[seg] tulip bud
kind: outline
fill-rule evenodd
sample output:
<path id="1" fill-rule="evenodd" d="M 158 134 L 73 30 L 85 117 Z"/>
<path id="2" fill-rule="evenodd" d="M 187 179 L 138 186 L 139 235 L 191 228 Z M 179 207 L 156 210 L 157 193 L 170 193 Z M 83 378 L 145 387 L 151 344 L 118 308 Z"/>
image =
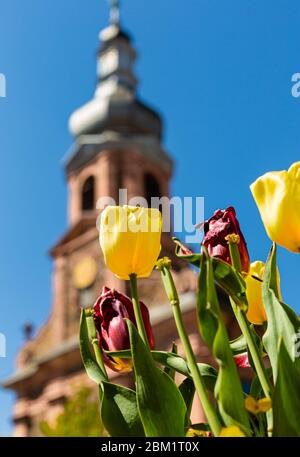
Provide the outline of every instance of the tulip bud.
<path id="1" fill-rule="evenodd" d="M 267 319 L 267 317 L 263 302 L 262 291 L 262 284 L 265 265 L 262 261 L 258 261 L 251 263 L 249 272 L 245 279 L 246 285 L 246 291 L 248 303 L 247 319 L 253 324 L 260 325 L 264 323 Z M 277 273 L 278 291 L 280 287 L 280 278 L 278 270 Z"/>
<path id="2" fill-rule="evenodd" d="M 133 207 L 125 205 L 126 206 L 107 206 L 101 214 L 100 229 L 100 243 L 103 253 L 105 262 L 108 268 L 120 279 L 129 280 L 131 274 L 135 274 L 137 278 L 141 278 L 150 276 L 160 252 L 161 248 L 160 241 L 161 237 L 162 223 L 161 214 L 159 210 L 153 208 Z"/>
<path id="3" fill-rule="evenodd" d="M 102 293 L 98 298 L 94 306 L 94 319 L 100 348 L 103 349 L 103 361 L 113 370 L 119 372 L 128 372 L 132 370 L 132 364 L 131 359 L 124 359 L 108 356 L 104 351 L 118 351 L 130 349 L 130 340 L 127 325 L 124 319 L 129 319 L 136 325 L 132 301 L 125 295 L 107 287 L 103 287 Z M 149 343 L 150 348 L 154 350 L 154 339 L 150 322 L 149 313 L 147 307 L 140 301 L 141 312 L 145 327 Z"/>
<path id="4" fill-rule="evenodd" d="M 248 272 L 250 263 L 246 242 L 240 228 L 239 222 L 236 217 L 235 208 L 230 207 L 225 210 L 217 210 L 211 218 L 204 223 L 204 237 L 202 245 L 206 247 L 210 256 L 219 258 L 227 263 L 231 264 L 230 250 L 228 243 L 227 236 L 233 234 L 238 235 L 238 247 L 240 255 L 241 265 L 243 272 Z"/>
<path id="5" fill-rule="evenodd" d="M 263 222 L 268 235 L 272 241 L 293 252 L 300 253 L 300 214 L 299 210 L 300 204 L 300 162 L 296 162 L 290 167 L 288 171 L 271 172 L 267 173 L 256 180 L 250 187 L 254 198 L 257 205 Z"/>

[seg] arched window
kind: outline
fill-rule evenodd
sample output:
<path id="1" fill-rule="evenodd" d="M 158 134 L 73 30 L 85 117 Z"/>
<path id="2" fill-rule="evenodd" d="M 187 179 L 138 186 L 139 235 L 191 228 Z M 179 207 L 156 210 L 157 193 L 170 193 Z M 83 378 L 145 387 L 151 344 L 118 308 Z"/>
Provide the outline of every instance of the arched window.
<path id="1" fill-rule="evenodd" d="M 156 197 L 160 198 L 161 196 L 160 188 L 159 184 L 157 180 L 152 174 L 148 173 L 146 173 L 144 177 L 145 198 L 146 198 L 149 207 L 154 206 L 152 205 L 151 204 L 151 198 Z M 153 205 L 156 206 L 158 205 Z"/>
<path id="2" fill-rule="evenodd" d="M 82 194 L 81 198 L 82 198 L 81 202 L 82 206 L 82 210 L 85 211 L 93 210 L 95 205 L 95 197 L 94 193 L 95 189 L 94 188 L 95 186 L 94 181 L 95 181 L 93 176 L 89 176 L 86 180 L 83 185 L 82 190 Z"/>

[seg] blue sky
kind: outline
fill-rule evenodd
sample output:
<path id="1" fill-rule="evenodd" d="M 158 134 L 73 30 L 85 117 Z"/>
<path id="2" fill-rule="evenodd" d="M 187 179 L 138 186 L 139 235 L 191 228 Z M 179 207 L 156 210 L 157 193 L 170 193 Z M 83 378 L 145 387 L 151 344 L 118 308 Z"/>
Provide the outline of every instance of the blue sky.
<path id="1" fill-rule="evenodd" d="M 291 76 L 300 70 L 300 5 L 298 0 L 188 0 L 123 0 L 122 15 L 124 25 L 133 34 L 140 56 L 137 67 L 142 97 L 163 113 L 166 123 L 164 143 L 177 163 L 172 188 L 173 194 L 185 196 L 204 196 L 206 217 L 217 208 L 235 205 L 253 260 L 266 258 L 270 245 L 249 190 L 249 184 L 265 171 L 284 169 L 300 158 L 300 99 L 291 97 Z M 0 379 L 12 372 L 17 351 L 22 344 L 21 324 L 30 319 L 37 327 L 48 317 L 51 301 L 51 264 L 47 252 L 66 227 L 66 190 L 61 160 L 72 141 L 67 128 L 69 114 L 92 96 L 95 84 L 95 57 L 98 33 L 109 21 L 106 0 L 2 0 L 0 8 L 0 72 L 7 76 L 7 99 L 0 98 L 0 200 L 2 219 L 0 227 L 1 262 L 0 267 L 0 298 L 1 308 L 0 331 L 7 336 L 7 359 L 0 359 Z M 279 262 L 284 300 L 300 312 L 298 289 L 300 257 L 279 249 Z M 10 433 L 9 419 L 14 396 L 0 390 L 0 436 Z"/>

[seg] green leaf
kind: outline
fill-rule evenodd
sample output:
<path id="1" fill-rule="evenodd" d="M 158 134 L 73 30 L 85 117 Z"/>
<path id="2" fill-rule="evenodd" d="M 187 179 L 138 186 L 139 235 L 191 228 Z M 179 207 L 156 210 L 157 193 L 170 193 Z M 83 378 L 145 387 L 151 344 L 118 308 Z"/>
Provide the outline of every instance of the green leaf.
<path id="1" fill-rule="evenodd" d="M 115 437 L 141 437 L 145 436 L 143 428 L 138 411 L 135 392 L 125 387 L 107 382 L 103 382 L 103 392 L 101 406 L 101 417 L 104 425 L 110 436 Z"/>
<path id="2" fill-rule="evenodd" d="M 288 305 L 281 301 L 281 305 L 285 311 L 293 326 L 296 330 L 300 328 L 300 321 L 299 316 L 295 313 L 293 309 L 291 309 Z"/>
<path id="3" fill-rule="evenodd" d="M 187 377 L 191 377 L 191 375 L 186 362 L 182 357 L 176 354 L 171 353 L 163 351 L 152 351 L 152 355 L 154 360 L 160 364 L 168 367 Z M 217 371 L 213 367 L 208 364 L 202 363 L 198 363 L 197 365 L 204 380 L 207 389 L 213 392 L 215 384 L 217 377 Z M 131 350 L 123 350 L 121 351 L 106 351 L 107 354 L 113 357 L 126 358 L 132 358 Z"/>
<path id="4" fill-rule="evenodd" d="M 191 427 L 192 429 L 200 431 L 210 431 L 210 428 L 208 423 L 195 423 L 197 424 L 192 424 Z"/>
<path id="5" fill-rule="evenodd" d="M 201 258 L 201 254 L 199 253 L 194 253 L 192 252 L 184 246 L 178 238 L 174 237 L 172 238 L 175 244 L 175 252 L 176 256 L 187 261 L 189 263 L 199 268 Z"/>
<path id="6" fill-rule="evenodd" d="M 289 355 L 284 343 L 281 339 L 278 360 L 278 373 L 273 396 L 273 412 L 274 416 L 273 433 L 273 437 L 300 437 L 300 370 L 299 359 L 295 362 L 293 362 Z"/>
<path id="7" fill-rule="evenodd" d="M 256 399 L 264 397 L 263 389 L 262 388 L 259 378 L 255 375 L 251 383 L 250 391 L 249 395 Z M 266 374 L 268 379 L 271 380 L 272 378 L 272 371 L 271 367 L 267 367 L 269 368 L 266 368 Z"/>
<path id="8" fill-rule="evenodd" d="M 212 269 L 213 267 L 215 281 L 227 294 L 233 298 L 235 302 L 239 302 L 239 306 L 243 305 L 247 307 L 246 291 L 246 287 L 245 282 L 242 275 L 237 271 L 230 265 L 220 259 L 211 256 Z M 175 250 L 176 255 L 182 259 L 183 259 L 199 269 L 203 255 L 204 254 L 197 253 L 185 254 L 181 243 L 178 239 L 174 238 L 173 239 L 176 245 Z"/>
<path id="9" fill-rule="evenodd" d="M 175 378 L 176 371 L 175 369 L 170 367 L 167 364 L 164 369 L 164 372 L 169 375 L 170 378 L 174 380 Z M 177 355 L 177 346 L 174 341 L 172 345 L 171 353 Z"/>
<path id="10" fill-rule="evenodd" d="M 218 310 L 216 311 L 214 304 L 209 302 L 209 285 L 207 279 L 207 273 L 208 273 L 206 265 L 205 257 L 203 257 L 201 263 L 202 267 L 200 271 L 199 277 L 199 281 L 197 301 L 197 311 L 198 323 L 201 336 L 208 346 L 212 349 L 216 333 L 217 333 L 219 323 L 218 322 Z"/>
<path id="11" fill-rule="evenodd" d="M 215 386 L 217 381 L 218 373 L 211 365 L 204 363 L 197 363 L 200 373 L 203 378 L 206 387 L 209 391 L 214 392 Z"/>
<path id="12" fill-rule="evenodd" d="M 170 352 L 160 351 L 151 351 L 153 359 L 157 362 L 162 365 L 178 372 L 186 376 L 191 376 L 186 362 L 182 357 L 177 354 L 174 354 Z M 132 358 L 131 350 L 111 351 L 104 351 L 112 357 L 121 358 Z"/>
<path id="13" fill-rule="evenodd" d="M 249 331 L 251 334 L 256 347 L 259 354 L 262 359 L 263 361 L 263 359 L 266 355 L 265 351 L 263 349 L 263 345 L 262 341 L 260 337 L 256 332 L 255 329 L 255 327 L 252 323 L 249 327 Z M 248 346 L 247 350 L 248 354 L 248 359 L 251 366 L 254 372 L 256 373 L 256 369 L 255 365 L 251 352 Z"/>
<path id="14" fill-rule="evenodd" d="M 235 362 L 234 362 L 232 353 L 229 346 L 227 333 L 225 328 L 221 323 L 217 331 L 213 347 L 213 353 L 216 358 L 220 368 L 215 390 L 215 396 L 218 402 L 220 413 L 224 421 L 227 426 L 235 424 L 236 425 L 248 432 L 249 428 L 249 422 L 247 414 L 244 407 L 244 399 L 242 387 Z"/>
<path id="15" fill-rule="evenodd" d="M 107 380 L 106 376 L 101 369 L 95 359 L 90 349 L 89 337 L 86 319 L 85 312 L 86 311 L 82 310 L 80 320 L 80 334 L 79 332 L 80 340 L 80 351 L 82 360 L 87 374 L 95 383 L 99 384 L 103 381 Z"/>
<path id="16" fill-rule="evenodd" d="M 184 431 L 186 412 L 186 407 L 182 396 L 176 385 L 167 374 L 160 370 L 154 363 L 151 353 L 145 345 L 131 321 L 126 320 L 129 330 L 132 355 L 136 381 L 136 390 L 138 409 L 144 428 L 147 437 L 184 437 Z"/>
<path id="17" fill-rule="evenodd" d="M 190 417 L 194 398 L 195 394 L 195 388 L 193 380 L 189 378 L 187 378 L 180 384 L 179 389 L 181 394 L 185 402 L 187 411 L 186 413 L 185 428 L 187 428 L 190 424 Z"/>
<path id="18" fill-rule="evenodd" d="M 201 336 L 210 348 L 219 365 L 219 369 L 217 381 L 215 387 L 215 397 L 218 403 L 219 411 L 226 426 L 233 425 L 237 425 L 248 434 L 250 425 L 247 414 L 244 407 L 244 396 L 237 368 L 234 360 L 222 314 L 216 293 L 214 272 L 211 259 L 204 251 L 200 269 L 197 305 L 198 323 Z"/>
<path id="19" fill-rule="evenodd" d="M 247 345 L 246 340 L 243 334 L 240 335 L 240 336 L 235 339 L 230 341 L 230 347 L 234 355 L 241 354 L 245 352 L 247 352 Z"/>
<path id="20" fill-rule="evenodd" d="M 294 360 L 294 335 L 299 332 L 300 324 L 300 320 L 288 306 L 280 302 L 277 284 L 276 246 L 277 245 L 273 244 L 265 268 L 263 283 L 263 301 L 267 316 L 267 328 L 263 338 L 263 343 L 270 360 L 273 372 L 274 381 L 276 380 L 278 369 L 278 362 L 279 344 L 282 339 L 291 359 Z"/>
<path id="21" fill-rule="evenodd" d="M 213 272 L 214 278 L 216 282 L 228 295 L 232 297 L 234 301 L 239 303 L 239 306 L 243 305 L 246 309 L 248 305 L 246 295 L 246 285 L 242 275 L 237 271 L 230 265 L 220 259 L 211 256 L 211 261 Z"/>
<path id="22" fill-rule="evenodd" d="M 186 376 L 190 376 L 189 370 L 186 362 L 181 356 L 167 352 L 161 351 L 152 351 L 152 355 L 155 361 L 162 365 L 178 372 Z"/>

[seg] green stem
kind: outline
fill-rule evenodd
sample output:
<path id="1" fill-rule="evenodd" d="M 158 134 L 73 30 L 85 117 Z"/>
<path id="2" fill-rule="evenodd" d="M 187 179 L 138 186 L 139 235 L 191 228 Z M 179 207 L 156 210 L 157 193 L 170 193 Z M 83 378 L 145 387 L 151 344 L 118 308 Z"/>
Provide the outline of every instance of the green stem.
<path id="1" fill-rule="evenodd" d="M 238 244 L 229 242 L 229 248 L 232 264 L 237 271 L 240 272 L 242 271 L 241 264 L 240 256 L 238 248 Z"/>
<path id="2" fill-rule="evenodd" d="M 243 311 L 235 304 L 230 297 L 231 304 L 236 318 L 242 332 L 246 340 L 247 345 L 249 349 L 255 368 L 258 377 L 265 395 L 267 397 L 271 397 L 271 387 L 268 380 L 265 367 L 262 361 L 255 341 L 250 328 L 249 324 L 245 315 Z"/>
<path id="3" fill-rule="evenodd" d="M 148 348 L 149 348 L 149 344 L 148 339 L 143 320 L 139 302 L 137 284 L 137 278 L 135 274 L 131 274 L 130 279 L 131 293 L 134 311 L 137 327 L 139 334 Z"/>
<path id="4" fill-rule="evenodd" d="M 258 377 L 265 395 L 267 397 L 271 397 L 271 386 L 268 379 L 266 374 L 266 370 L 261 357 L 252 333 L 250 327 L 249 323 L 246 317 L 244 310 L 239 307 L 239 304 L 237 304 L 230 298 L 231 305 L 236 318 L 242 332 L 246 340 L 255 368 Z M 229 246 L 232 265 L 240 274 L 241 272 L 241 264 L 239 251 L 237 243 L 231 242 L 229 240 Z"/>
<path id="5" fill-rule="evenodd" d="M 96 360 L 98 364 L 107 378 L 108 380 L 108 378 L 105 366 L 103 360 L 101 351 L 99 346 L 95 325 L 93 315 L 90 314 L 90 312 L 86 311 L 86 319 L 87 327 L 89 338 L 92 344 Z"/>
<path id="6" fill-rule="evenodd" d="M 184 351 L 185 352 L 190 372 L 194 382 L 202 407 L 214 436 L 219 436 L 221 429 L 221 424 L 209 398 L 203 379 L 200 373 L 194 353 L 185 328 L 180 307 L 180 303 L 177 291 L 170 271 L 167 266 L 163 266 L 159 269 L 161 270 L 162 278 L 166 292 L 172 306 L 175 320 L 179 336 L 182 342 Z"/>

